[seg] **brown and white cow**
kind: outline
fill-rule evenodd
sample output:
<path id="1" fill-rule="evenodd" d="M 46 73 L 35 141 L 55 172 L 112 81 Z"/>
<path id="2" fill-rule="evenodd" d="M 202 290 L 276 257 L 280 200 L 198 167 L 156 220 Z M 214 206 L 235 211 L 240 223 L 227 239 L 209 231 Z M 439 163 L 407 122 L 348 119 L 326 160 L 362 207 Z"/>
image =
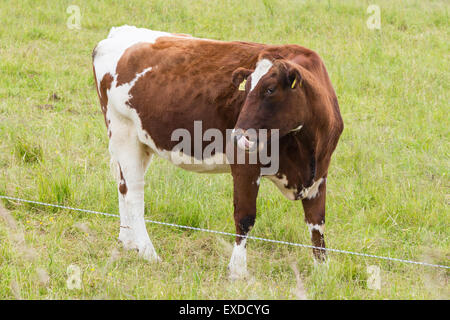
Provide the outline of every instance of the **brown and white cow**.
<path id="1" fill-rule="evenodd" d="M 237 41 L 229 42 L 204 39 L 128 26 L 111 28 L 107 39 L 100 41 L 93 52 L 93 64 L 98 93 L 109 136 L 109 149 L 117 176 L 119 197 L 120 227 L 119 239 L 126 249 L 137 249 L 140 255 L 149 260 L 159 259 L 147 232 L 144 220 L 144 175 L 152 157 L 156 154 L 173 162 L 177 141 L 173 140 L 172 132 L 180 128 L 195 135 L 195 123 L 201 121 L 201 134 L 212 128 L 223 133 L 223 145 L 230 145 L 225 133 L 231 128 L 236 148 L 248 149 L 251 142 L 245 133 L 251 129 L 279 129 L 279 170 L 268 176 L 289 200 L 302 200 L 306 222 L 310 230 L 313 246 L 325 247 L 324 236 L 326 181 L 330 159 L 343 129 L 337 98 L 322 60 L 315 52 L 297 45 L 270 45 Z M 234 183 L 234 214 L 237 237 L 229 266 L 230 278 L 241 278 L 247 275 L 246 250 L 246 237 L 255 222 L 256 202 L 263 165 L 261 162 L 236 164 L 220 152 L 213 153 L 211 157 L 225 161 L 207 161 L 183 150 L 182 157 L 198 160 L 190 164 L 175 162 L 182 168 L 198 172 L 231 172 Z M 319 260 L 324 260 L 324 250 L 314 249 L 314 257 Z M 206 149 L 208 142 L 203 141 L 200 148 Z"/>

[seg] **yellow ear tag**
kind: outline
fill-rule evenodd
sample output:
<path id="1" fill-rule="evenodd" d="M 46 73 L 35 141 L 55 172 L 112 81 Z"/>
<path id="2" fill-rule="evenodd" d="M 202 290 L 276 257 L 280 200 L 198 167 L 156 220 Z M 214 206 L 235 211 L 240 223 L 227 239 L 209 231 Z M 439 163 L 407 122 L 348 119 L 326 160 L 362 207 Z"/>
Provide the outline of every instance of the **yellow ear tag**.
<path id="1" fill-rule="evenodd" d="M 246 79 L 245 79 L 240 83 L 239 87 L 239 91 L 245 91 Z"/>
<path id="2" fill-rule="evenodd" d="M 297 79 L 295 78 L 291 86 L 291 88 L 295 88 L 294 87 L 296 83 Z"/>

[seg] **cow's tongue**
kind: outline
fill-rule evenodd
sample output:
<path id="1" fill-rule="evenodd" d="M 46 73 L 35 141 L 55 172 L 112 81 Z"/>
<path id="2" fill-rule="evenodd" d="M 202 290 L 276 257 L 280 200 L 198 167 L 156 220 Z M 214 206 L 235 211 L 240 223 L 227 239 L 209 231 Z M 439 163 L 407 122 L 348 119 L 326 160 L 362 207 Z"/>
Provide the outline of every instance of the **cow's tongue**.
<path id="1" fill-rule="evenodd" d="M 241 149 L 248 150 L 252 148 L 255 142 L 250 141 L 244 136 L 242 136 L 238 141 L 238 145 Z"/>

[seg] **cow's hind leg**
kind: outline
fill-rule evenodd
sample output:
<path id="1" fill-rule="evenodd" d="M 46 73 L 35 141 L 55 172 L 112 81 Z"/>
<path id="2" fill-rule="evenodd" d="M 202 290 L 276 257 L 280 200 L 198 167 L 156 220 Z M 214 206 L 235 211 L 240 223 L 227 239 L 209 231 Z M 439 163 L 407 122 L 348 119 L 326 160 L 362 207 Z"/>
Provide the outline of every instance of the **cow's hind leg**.
<path id="1" fill-rule="evenodd" d="M 313 246 L 321 248 L 325 248 L 324 234 L 325 226 L 325 212 L 326 190 L 326 178 L 320 185 L 317 193 L 310 197 L 311 198 L 306 198 L 302 201 L 305 213 L 305 222 L 306 222 L 310 232 L 312 244 Z M 322 249 L 318 249 L 314 248 L 313 251 L 315 261 L 320 262 L 324 262 L 326 258 L 326 251 Z"/>
<path id="2" fill-rule="evenodd" d="M 147 231 L 144 218 L 144 176 L 152 156 L 150 149 L 139 141 L 136 131 L 136 129 L 131 120 L 111 115 L 111 121 L 109 129 L 110 135 L 110 141 L 109 148 L 113 164 L 115 167 L 118 186 L 119 207 L 120 215 L 120 226 L 119 239 L 122 243 L 125 249 L 133 249 L 138 251 L 140 256 L 150 261 L 155 261 L 159 259 Z"/>

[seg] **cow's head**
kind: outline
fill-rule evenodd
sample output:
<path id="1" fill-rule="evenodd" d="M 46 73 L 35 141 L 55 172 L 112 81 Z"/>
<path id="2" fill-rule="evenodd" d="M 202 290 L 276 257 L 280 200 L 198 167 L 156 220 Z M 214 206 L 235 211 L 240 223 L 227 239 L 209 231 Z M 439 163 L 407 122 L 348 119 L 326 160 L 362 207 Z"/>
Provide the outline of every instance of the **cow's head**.
<path id="1" fill-rule="evenodd" d="M 232 75 L 233 85 L 238 86 L 246 79 L 245 86 L 246 98 L 233 132 L 235 141 L 239 147 L 247 150 L 251 150 L 255 142 L 247 135 L 247 130 L 252 129 L 256 130 L 263 129 L 267 129 L 269 137 L 271 129 L 278 129 L 280 138 L 285 135 L 300 128 L 304 123 L 306 114 L 308 113 L 307 103 L 307 99 L 305 91 L 305 82 L 302 73 L 307 72 L 295 64 L 287 60 L 280 57 L 278 59 L 266 56 L 259 59 L 254 70 L 239 68 L 234 71 Z"/>

